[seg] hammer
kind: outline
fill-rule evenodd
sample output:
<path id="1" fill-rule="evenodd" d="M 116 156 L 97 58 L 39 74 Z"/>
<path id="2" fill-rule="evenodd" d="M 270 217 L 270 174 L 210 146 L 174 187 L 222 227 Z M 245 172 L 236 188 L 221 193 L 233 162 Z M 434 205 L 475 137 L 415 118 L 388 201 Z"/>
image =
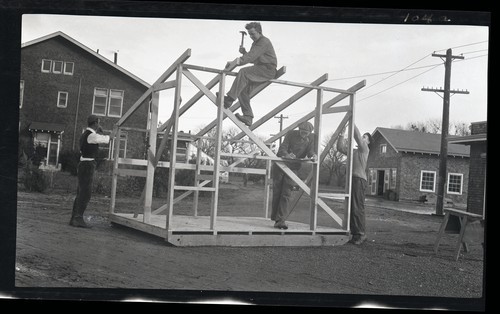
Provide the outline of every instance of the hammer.
<path id="1" fill-rule="evenodd" d="M 243 47 L 244 40 L 244 36 L 248 34 L 244 31 L 240 31 L 240 32 L 242 35 L 241 41 L 240 48 Z"/>

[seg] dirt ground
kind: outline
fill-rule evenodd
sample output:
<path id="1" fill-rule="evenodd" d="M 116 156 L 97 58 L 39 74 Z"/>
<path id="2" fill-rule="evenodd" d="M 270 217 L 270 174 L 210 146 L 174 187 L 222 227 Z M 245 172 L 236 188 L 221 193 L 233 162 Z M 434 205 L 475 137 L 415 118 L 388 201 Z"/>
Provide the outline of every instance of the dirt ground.
<path id="1" fill-rule="evenodd" d="M 169 302 L 217 302 L 230 299 L 234 302 L 264 305 L 290 305 L 318 307 L 356 306 L 364 302 L 394 307 L 415 308 L 425 307 L 467 310 L 484 309 L 484 262 L 481 227 L 474 224 L 466 236 L 470 251 L 462 253 L 458 261 L 453 258 L 457 235 L 449 232 L 443 237 L 438 255 L 434 254 L 433 247 L 442 217 L 429 214 L 418 214 L 383 207 L 384 202 L 367 200 L 367 228 L 369 240 L 360 246 L 350 244 L 318 247 L 177 247 L 170 245 L 163 239 L 121 226 L 110 223 L 107 218 L 110 200 L 108 196 L 94 194 L 86 214 L 92 229 L 75 228 L 68 225 L 74 194 L 74 186 L 68 186 L 64 189 L 53 189 L 45 193 L 18 192 L 15 285 L 21 298 L 104 300 L 142 299 Z M 252 210 L 257 201 L 261 201 L 262 186 L 250 184 L 246 187 L 227 183 L 221 191 L 221 206 L 239 211 Z M 121 197 L 116 205 L 134 207 L 139 201 L 134 197 Z M 296 220 L 308 215 L 307 210 L 297 207 L 289 220 Z M 166 199 L 154 199 L 157 204 L 165 203 Z"/>

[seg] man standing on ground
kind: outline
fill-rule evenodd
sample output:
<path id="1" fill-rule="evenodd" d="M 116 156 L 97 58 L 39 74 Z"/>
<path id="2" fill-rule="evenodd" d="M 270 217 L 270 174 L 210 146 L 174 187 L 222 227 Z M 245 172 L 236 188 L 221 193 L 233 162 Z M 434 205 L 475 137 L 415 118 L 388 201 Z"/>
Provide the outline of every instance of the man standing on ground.
<path id="1" fill-rule="evenodd" d="M 252 22 L 245 26 L 250 37 L 253 41 L 250 51 L 247 52 L 244 47 L 240 47 L 240 51 L 243 55 L 226 64 L 226 69 L 236 66 L 240 66 L 253 63 L 252 66 L 245 67 L 240 70 L 235 79 L 230 90 L 224 98 L 224 107 L 228 109 L 237 98 L 241 106 L 242 116 L 237 113 L 236 116 L 239 120 L 248 126 L 251 126 L 254 117 L 250 102 L 250 94 L 258 85 L 271 79 L 275 78 L 277 70 L 277 58 L 272 44 L 270 40 L 262 34 L 262 29 L 260 23 L 256 22 Z"/>
<path id="2" fill-rule="evenodd" d="M 365 191 L 367 187 L 367 174 L 366 176 L 367 161 L 370 150 L 370 144 L 373 142 L 370 133 L 364 133 L 362 137 L 356 125 L 354 125 L 354 138 L 358 146 L 357 149 L 353 149 L 352 159 L 353 163 L 352 172 L 351 210 L 350 221 L 350 228 L 352 235 L 352 239 L 348 242 L 358 245 L 363 243 L 367 239 L 365 227 Z M 346 155 L 347 155 L 347 149 L 342 131 L 336 144 L 338 151 Z"/>
<path id="3" fill-rule="evenodd" d="M 293 130 L 287 133 L 282 144 L 280 146 L 276 156 L 289 159 L 302 159 L 307 157 L 316 162 L 317 156 L 314 150 L 315 138 L 312 124 L 308 122 L 304 122 L 299 125 L 299 130 Z M 289 229 L 285 221 L 288 214 L 288 205 L 295 187 L 294 181 L 289 177 L 275 164 L 273 164 L 272 172 L 273 184 L 273 193 L 271 219 L 275 222 L 274 228 L 285 229 Z M 301 161 L 292 161 L 285 163 L 296 175 L 301 167 Z"/>
<path id="4" fill-rule="evenodd" d="M 91 228 L 86 223 L 83 215 L 91 198 L 93 176 L 96 168 L 96 159 L 98 156 L 99 144 L 108 144 L 110 140 L 110 135 L 104 135 L 101 127 L 99 117 L 92 115 L 87 118 L 88 127 L 80 137 L 80 152 L 81 156 L 79 161 L 77 173 L 78 181 L 77 193 L 74 201 L 71 219 L 69 224 L 74 227 Z"/>

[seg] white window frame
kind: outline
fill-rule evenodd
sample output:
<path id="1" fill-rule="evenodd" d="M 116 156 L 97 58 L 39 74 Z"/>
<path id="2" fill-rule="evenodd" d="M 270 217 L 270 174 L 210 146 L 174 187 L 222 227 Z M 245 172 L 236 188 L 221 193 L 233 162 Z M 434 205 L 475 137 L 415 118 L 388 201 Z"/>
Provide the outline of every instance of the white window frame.
<path id="1" fill-rule="evenodd" d="M 52 60 L 46 59 L 42 59 L 41 70 L 41 72 L 46 73 L 51 73 L 52 67 Z M 44 63 L 45 65 L 48 61 L 48 66 L 49 64 L 48 70 L 46 69 L 44 69 Z"/>
<path id="2" fill-rule="evenodd" d="M 448 173 L 447 182 L 447 193 L 450 194 L 458 195 L 462 195 L 463 191 L 463 174 L 459 173 Z M 450 191 L 450 178 L 451 176 L 455 176 L 460 177 L 460 192 Z"/>
<path id="3" fill-rule="evenodd" d="M 118 117 L 118 118 L 122 116 L 123 108 L 124 90 L 122 90 L 110 89 L 108 93 L 108 103 L 107 108 L 108 106 L 107 115 L 110 117 Z M 119 99 L 120 101 L 120 112 L 118 115 L 112 114 L 111 113 L 111 100 L 113 99 Z M 121 93 L 121 97 L 112 96 L 113 91 L 114 92 L 119 92 Z"/>
<path id="4" fill-rule="evenodd" d="M 93 99 L 92 110 L 92 114 L 100 116 L 106 116 L 107 109 L 108 105 L 109 90 L 108 89 L 95 87 L 94 90 Z M 106 98 L 104 107 L 104 111 L 103 113 L 99 113 L 95 112 L 95 108 L 96 92 L 98 90 L 106 91 Z M 100 95 L 99 95 L 99 97 L 105 97 Z"/>
<path id="5" fill-rule="evenodd" d="M 436 171 L 433 171 L 421 170 L 421 174 L 419 184 L 419 190 L 423 192 L 435 192 L 436 180 Z M 426 173 L 433 174 L 434 178 L 433 182 L 433 186 L 432 190 L 422 189 L 423 176 L 425 172 Z"/>
<path id="6" fill-rule="evenodd" d="M 380 147 L 380 153 L 382 154 L 386 154 L 387 152 L 387 144 L 381 144 Z"/>
<path id="7" fill-rule="evenodd" d="M 24 95 L 24 88 L 25 82 L 24 80 L 20 80 L 20 99 L 19 108 L 22 108 Z"/>
<path id="8" fill-rule="evenodd" d="M 64 62 L 64 66 L 63 73 L 65 75 L 73 75 L 74 71 L 74 62 Z M 72 66 L 71 71 L 69 71 L 68 72 L 67 67 L 70 63 Z"/>
<path id="9" fill-rule="evenodd" d="M 126 132 L 122 131 L 121 130 L 120 135 L 119 158 L 126 158 L 127 146 L 128 140 L 128 136 Z M 114 157 L 115 138 L 114 138 L 110 141 L 108 153 L 108 159 L 113 161 Z M 123 143 L 123 147 L 122 149 L 122 145 Z"/>
<path id="10" fill-rule="evenodd" d="M 57 103 L 57 107 L 60 108 L 67 108 L 68 100 L 68 92 L 60 91 L 58 91 Z M 65 101 L 64 105 L 61 105 L 61 96 L 64 95 L 65 95 Z"/>
<path id="11" fill-rule="evenodd" d="M 390 169 L 391 173 L 390 188 L 391 189 L 393 190 L 396 189 L 397 177 L 397 168 L 392 168 Z"/>
<path id="12" fill-rule="evenodd" d="M 55 74 L 61 74 L 63 71 L 64 65 L 63 61 L 53 61 L 52 68 L 52 72 Z M 56 65 L 59 65 L 60 63 L 60 70 L 56 70 Z"/>

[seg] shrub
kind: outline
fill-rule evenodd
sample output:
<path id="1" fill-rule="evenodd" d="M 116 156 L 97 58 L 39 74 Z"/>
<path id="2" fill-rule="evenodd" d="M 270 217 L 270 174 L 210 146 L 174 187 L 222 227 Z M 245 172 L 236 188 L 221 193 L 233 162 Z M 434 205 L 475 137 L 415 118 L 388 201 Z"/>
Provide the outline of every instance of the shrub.
<path id="1" fill-rule="evenodd" d="M 29 159 L 24 154 L 24 172 L 22 180 L 23 184 L 27 191 L 44 192 L 47 188 L 49 184 L 49 180 L 42 170 L 38 169 L 38 165 L 33 164 L 33 160 Z"/>

